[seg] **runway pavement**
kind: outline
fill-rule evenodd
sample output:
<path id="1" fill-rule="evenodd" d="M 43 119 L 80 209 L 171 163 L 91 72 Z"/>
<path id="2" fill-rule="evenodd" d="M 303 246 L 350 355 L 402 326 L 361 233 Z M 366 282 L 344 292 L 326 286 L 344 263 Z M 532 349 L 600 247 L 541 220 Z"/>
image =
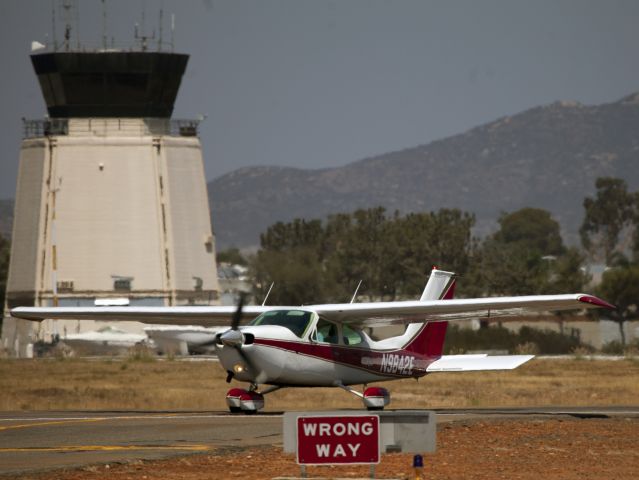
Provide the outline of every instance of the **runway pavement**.
<path id="1" fill-rule="evenodd" d="M 93 464 L 132 461 L 138 459 L 155 459 L 184 454 L 226 451 L 247 446 L 277 445 L 282 442 L 282 417 L 280 413 L 239 416 L 221 412 L 0 412 L 0 475 Z M 436 410 L 438 423 L 473 418 L 496 418 L 570 415 L 580 417 L 639 416 L 639 407 L 585 408 L 573 408 Z"/>

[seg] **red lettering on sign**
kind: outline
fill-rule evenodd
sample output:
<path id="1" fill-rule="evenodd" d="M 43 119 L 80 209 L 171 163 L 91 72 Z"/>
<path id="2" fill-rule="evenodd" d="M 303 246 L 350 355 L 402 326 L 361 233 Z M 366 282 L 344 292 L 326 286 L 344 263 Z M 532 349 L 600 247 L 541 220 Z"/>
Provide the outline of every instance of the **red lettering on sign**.
<path id="1" fill-rule="evenodd" d="M 379 463 L 380 459 L 379 436 L 379 417 L 374 415 L 353 415 L 351 416 L 301 416 L 297 418 L 297 460 L 299 464 L 364 464 Z"/>

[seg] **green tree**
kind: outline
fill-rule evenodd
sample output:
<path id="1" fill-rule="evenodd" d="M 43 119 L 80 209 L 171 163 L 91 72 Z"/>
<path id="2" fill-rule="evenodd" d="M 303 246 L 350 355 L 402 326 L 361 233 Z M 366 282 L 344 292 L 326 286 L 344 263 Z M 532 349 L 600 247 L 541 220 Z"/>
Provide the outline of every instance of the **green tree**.
<path id="1" fill-rule="evenodd" d="M 584 199 L 585 216 L 580 231 L 581 240 L 584 247 L 594 259 L 599 259 L 611 266 L 615 252 L 623 251 L 624 247 L 619 244 L 620 236 L 623 230 L 631 226 L 634 220 L 636 221 L 637 195 L 628 192 L 627 185 L 624 180 L 610 177 L 599 177 L 595 185 L 597 190 L 595 198 L 588 197 Z"/>
<path id="2" fill-rule="evenodd" d="M 248 265 L 248 260 L 245 258 L 237 247 L 231 247 L 224 250 L 220 251 L 216 254 L 216 261 L 219 263 L 229 263 L 235 265 L 241 265 L 245 266 Z"/>
<path id="3" fill-rule="evenodd" d="M 615 305 L 617 310 L 603 312 L 618 324 L 620 334 L 621 342 L 625 347 L 626 341 L 624 327 L 624 323 L 630 319 L 637 316 L 637 312 L 639 307 L 639 265 L 627 265 L 629 266 L 612 268 L 604 272 L 601 282 L 597 289 L 598 295 L 605 300 Z"/>
<path id="4" fill-rule="evenodd" d="M 393 223 L 392 245 L 395 250 L 397 259 L 388 267 L 392 277 L 394 277 L 403 296 L 419 296 L 424 287 L 424 282 L 433 266 L 457 272 L 466 272 L 469 264 L 469 255 L 473 246 L 471 231 L 476 219 L 473 215 L 456 209 L 442 209 L 436 212 L 411 213 L 403 217 L 395 216 Z"/>
<path id="5" fill-rule="evenodd" d="M 545 283 L 538 293 L 551 294 L 558 294 L 570 292 L 582 292 L 591 279 L 584 266 L 586 258 L 583 252 L 574 246 L 566 249 L 563 255 L 547 262 L 548 271 Z M 555 317 L 558 323 L 562 336 L 564 333 L 564 322 L 566 318 L 571 316 L 574 312 L 566 311 L 555 312 Z"/>
<path id="6" fill-rule="evenodd" d="M 476 285 L 472 295 L 486 295 L 490 296 L 505 295 L 526 295 L 538 293 L 543 284 L 546 270 L 546 263 L 538 251 L 529 249 L 518 243 L 505 243 L 492 238 L 487 238 L 482 243 L 475 255 L 470 280 Z"/>
<path id="7" fill-rule="evenodd" d="M 437 212 L 412 214 L 403 217 L 396 211 L 390 218 L 382 207 L 328 216 L 327 221 L 297 219 L 288 223 L 278 222 L 261 235 L 261 246 L 250 267 L 257 288 L 256 297 L 264 295 L 272 282 L 276 283 L 269 301 L 287 304 L 336 301 L 348 301 L 361 280 L 360 294 L 371 298 L 393 300 L 400 296 L 418 296 L 423 289 L 428 272 L 434 264 L 450 269 L 463 270 L 468 262 L 474 216 L 457 210 L 441 210 Z"/>
<path id="8" fill-rule="evenodd" d="M 559 224 L 551 216 L 550 212 L 536 208 L 524 208 L 508 214 L 502 214 L 499 219 L 500 229 L 493 237 L 497 242 L 518 245 L 523 249 L 537 252 L 542 255 L 561 255 L 564 250 L 563 241 L 561 237 Z"/>
<path id="9" fill-rule="evenodd" d="M 633 194 L 632 227 L 634 231 L 633 234 L 632 257 L 634 262 L 639 264 L 639 190 Z"/>
<path id="10" fill-rule="evenodd" d="M 255 297 L 263 298 L 272 282 L 274 286 L 269 298 L 269 303 L 292 305 L 298 305 L 330 300 L 335 296 L 336 284 L 332 272 L 328 267 L 332 264 L 327 260 L 326 233 L 321 221 L 313 220 L 296 219 L 289 223 L 279 222 L 271 226 L 260 236 L 262 246 L 250 263 L 250 270 L 255 288 Z"/>
<path id="11" fill-rule="evenodd" d="M 547 278 L 546 284 L 539 293 L 556 294 L 570 292 L 581 292 L 591 279 L 591 277 L 583 267 L 586 260 L 584 253 L 575 247 L 570 247 L 560 256 L 553 260 L 548 261 L 549 274 Z"/>
<path id="12" fill-rule="evenodd" d="M 500 228 L 495 234 L 485 239 L 474 252 L 470 278 L 475 284 L 473 294 L 478 295 L 484 294 L 493 295 L 521 295 L 541 293 L 547 290 L 553 276 L 553 267 L 566 251 L 561 238 L 559 225 L 546 210 L 531 208 L 524 208 L 514 212 L 502 214 L 499 220 Z M 572 266 L 577 272 L 580 267 L 572 263 L 562 261 L 562 268 Z M 570 254 L 574 261 L 574 251 Z"/>
<path id="13" fill-rule="evenodd" d="M 275 283 L 268 300 L 268 304 L 291 305 L 299 305 L 317 303 L 330 296 L 327 287 L 328 283 L 323 271 L 321 264 L 312 248 L 302 246 L 293 248 L 285 252 L 279 251 L 258 251 L 253 263 L 254 283 L 257 287 L 256 298 L 263 298 L 271 284 Z"/>
<path id="14" fill-rule="evenodd" d="M 266 232 L 260 235 L 261 248 L 266 250 L 275 251 L 285 251 L 292 248 L 303 246 L 312 246 L 317 247 L 323 239 L 323 228 L 321 220 L 307 220 L 298 218 L 289 223 L 279 222 L 268 228 Z"/>
<path id="15" fill-rule="evenodd" d="M 362 280 L 362 292 L 373 297 L 394 299 L 397 292 L 395 283 L 389 274 L 389 268 L 395 262 L 396 251 L 391 242 L 391 231 L 390 223 L 386 217 L 384 207 L 357 210 L 352 214 L 351 221 L 341 233 L 345 237 L 339 243 L 339 247 L 333 252 L 335 269 L 343 290 L 356 285 Z"/>

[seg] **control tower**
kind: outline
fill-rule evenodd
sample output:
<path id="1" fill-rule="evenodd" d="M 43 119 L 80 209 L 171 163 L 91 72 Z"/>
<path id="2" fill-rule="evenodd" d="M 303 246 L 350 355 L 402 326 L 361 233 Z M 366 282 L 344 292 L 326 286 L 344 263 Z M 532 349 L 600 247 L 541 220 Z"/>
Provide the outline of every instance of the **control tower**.
<path id="1" fill-rule="evenodd" d="M 5 314 L 0 347 L 16 355 L 25 356 L 34 340 L 79 331 L 79 322 L 46 321 L 39 325 L 8 318 L 7 308 L 18 306 L 92 306 L 97 304 L 168 305 L 217 304 L 218 292 L 215 252 L 197 120 L 177 120 L 170 117 L 189 55 L 165 52 L 108 50 L 92 51 L 57 51 L 34 54 L 30 56 L 49 114 L 42 120 L 24 120 L 24 136 L 21 144 Z"/>

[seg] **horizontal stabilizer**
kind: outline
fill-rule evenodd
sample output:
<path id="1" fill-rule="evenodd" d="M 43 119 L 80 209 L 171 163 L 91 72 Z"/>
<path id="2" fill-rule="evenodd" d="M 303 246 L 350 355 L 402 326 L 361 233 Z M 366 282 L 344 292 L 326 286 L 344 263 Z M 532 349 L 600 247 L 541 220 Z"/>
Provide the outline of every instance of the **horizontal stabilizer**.
<path id="1" fill-rule="evenodd" d="M 499 356 L 477 355 L 444 355 L 439 359 L 432 363 L 427 368 L 427 372 L 469 371 L 496 370 L 508 370 L 513 369 L 534 358 L 534 355 L 511 355 Z"/>

